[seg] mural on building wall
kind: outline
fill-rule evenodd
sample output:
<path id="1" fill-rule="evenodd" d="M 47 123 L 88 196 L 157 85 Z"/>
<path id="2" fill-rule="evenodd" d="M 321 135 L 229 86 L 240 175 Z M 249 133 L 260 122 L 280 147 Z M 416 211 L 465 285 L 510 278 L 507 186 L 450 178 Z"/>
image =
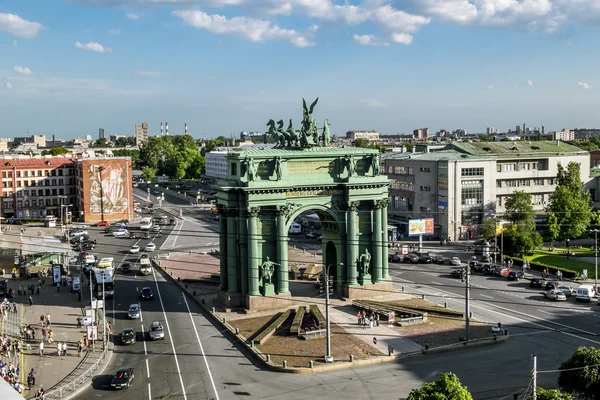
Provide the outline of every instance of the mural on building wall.
<path id="1" fill-rule="evenodd" d="M 96 165 L 89 165 L 87 169 L 87 173 L 89 177 L 90 189 L 89 197 L 90 201 L 90 213 L 95 215 L 106 214 L 126 214 L 129 203 L 126 187 L 127 177 L 126 165 L 122 165 L 115 161 L 107 161 L 104 165 L 100 166 Z"/>

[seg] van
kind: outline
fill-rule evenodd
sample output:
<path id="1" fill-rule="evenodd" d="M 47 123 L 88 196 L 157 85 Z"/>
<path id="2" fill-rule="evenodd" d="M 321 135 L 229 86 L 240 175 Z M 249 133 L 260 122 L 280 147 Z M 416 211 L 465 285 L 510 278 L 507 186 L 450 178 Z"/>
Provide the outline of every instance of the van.
<path id="1" fill-rule="evenodd" d="M 595 295 L 594 287 L 591 285 L 582 285 L 577 288 L 576 293 L 576 300 L 579 301 L 585 301 L 589 302 Z"/>
<path id="2" fill-rule="evenodd" d="M 72 279 L 72 286 L 71 291 L 77 293 L 81 290 L 81 284 L 80 277 L 76 276 L 75 275 Z"/>
<path id="3" fill-rule="evenodd" d="M 152 272 L 151 264 L 149 258 L 144 258 L 140 259 L 140 274 L 143 275 L 150 275 Z"/>

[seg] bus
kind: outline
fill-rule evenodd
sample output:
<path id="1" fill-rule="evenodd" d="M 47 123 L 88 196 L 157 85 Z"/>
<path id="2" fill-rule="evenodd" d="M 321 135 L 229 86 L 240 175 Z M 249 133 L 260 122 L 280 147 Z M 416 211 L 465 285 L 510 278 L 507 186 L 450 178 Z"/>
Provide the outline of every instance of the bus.
<path id="1" fill-rule="evenodd" d="M 114 296 L 114 283 L 112 278 L 112 274 L 104 269 L 96 268 L 92 270 L 92 288 L 96 298 L 99 299 L 105 298 L 109 298 Z"/>
<path id="2" fill-rule="evenodd" d="M 144 217 L 140 222 L 140 230 L 145 231 L 150 230 L 153 224 L 153 220 L 152 217 Z"/>
<path id="3" fill-rule="evenodd" d="M 293 221 L 289 228 L 289 234 L 300 234 L 302 231 L 302 226 L 299 224 Z"/>

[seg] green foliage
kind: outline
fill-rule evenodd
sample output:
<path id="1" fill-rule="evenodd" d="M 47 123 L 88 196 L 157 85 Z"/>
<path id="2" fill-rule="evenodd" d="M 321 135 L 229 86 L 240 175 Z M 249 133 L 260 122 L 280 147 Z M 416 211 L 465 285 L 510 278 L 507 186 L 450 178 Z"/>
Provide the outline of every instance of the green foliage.
<path id="1" fill-rule="evenodd" d="M 148 166 L 145 166 L 141 168 L 145 180 L 148 181 L 155 177 L 156 175 L 156 169 Z"/>
<path id="2" fill-rule="evenodd" d="M 482 225 L 480 232 L 481 235 L 484 239 L 489 240 L 494 238 L 496 234 L 496 230 L 497 222 L 496 220 L 492 218 L 487 218 L 489 219 L 485 219 L 484 223 Z"/>
<path id="3" fill-rule="evenodd" d="M 552 390 L 546 390 L 538 386 L 537 391 L 537 400 L 573 400 L 572 395 L 554 389 Z"/>
<path id="4" fill-rule="evenodd" d="M 541 247 L 543 244 L 543 239 L 539 233 L 534 231 L 525 231 L 514 226 L 504 231 L 504 252 L 507 254 L 523 257 L 525 255 L 532 255 L 535 249 Z"/>
<path id="5" fill-rule="evenodd" d="M 584 191 L 584 184 L 580 178 L 580 164 L 576 163 L 570 162 L 565 170 L 559 162 L 558 166 L 557 185 L 555 192 L 550 195 L 550 203 L 547 209 L 549 222 L 552 215 L 552 224 L 549 229 L 553 239 L 574 239 L 579 237 L 585 233 L 590 223 L 592 216 L 592 211 L 591 200 L 589 192 Z"/>
<path id="6" fill-rule="evenodd" d="M 506 201 L 505 207 L 506 205 L 505 219 L 509 221 L 513 226 L 517 226 L 519 230 L 527 232 L 535 231 L 535 212 L 532 205 L 531 195 L 523 191 L 515 191 Z"/>
<path id="7" fill-rule="evenodd" d="M 115 146 L 120 147 L 124 147 L 128 145 L 132 145 L 132 146 L 136 144 L 136 140 L 135 136 L 130 136 L 128 137 L 120 137 L 116 140 L 115 145 Z"/>
<path id="8" fill-rule="evenodd" d="M 584 399 L 595 400 L 600 399 L 600 350 L 590 347 L 579 347 L 570 359 L 562 363 L 559 369 L 558 384 L 561 389 L 567 392 L 577 394 Z"/>
<path id="9" fill-rule="evenodd" d="M 225 137 L 221 136 L 220 136 L 215 139 L 210 139 L 200 143 L 205 143 L 204 149 L 203 147 L 202 152 L 203 155 L 207 153 L 208 152 L 213 151 L 215 148 L 225 146 L 225 141 L 226 141 Z M 260 144 L 263 141 L 259 141 Z"/>
<path id="10" fill-rule="evenodd" d="M 138 149 L 118 149 L 112 151 L 114 157 L 130 157 L 132 160 L 133 165 L 134 169 L 139 169 L 144 165 L 141 165 L 140 158 L 140 150 Z"/>
<path id="11" fill-rule="evenodd" d="M 106 138 L 100 138 L 97 140 L 92 144 L 90 144 L 90 147 L 94 148 L 109 147 L 109 143 Z"/>
<path id="12" fill-rule="evenodd" d="M 43 150 L 41 153 L 41 155 L 47 155 L 56 156 L 66 154 L 70 152 L 70 151 L 63 147 L 55 147 L 48 150 Z"/>
<path id="13" fill-rule="evenodd" d="M 185 135 L 177 135 L 173 136 L 166 136 L 150 137 L 148 141 L 143 143 L 139 151 L 139 160 L 138 168 L 149 167 L 154 171 L 153 176 L 158 175 L 166 175 L 175 178 L 180 179 L 184 178 L 197 179 L 204 173 L 205 164 L 203 155 L 197 151 L 197 144 L 191 136 Z"/>
<path id="14" fill-rule="evenodd" d="M 452 373 L 446 373 L 439 376 L 437 381 L 425 383 L 421 389 L 413 389 L 407 398 L 407 400 L 471 400 L 473 399 L 472 395 L 468 392 L 467 388 L 462 385 L 456 375 Z"/>

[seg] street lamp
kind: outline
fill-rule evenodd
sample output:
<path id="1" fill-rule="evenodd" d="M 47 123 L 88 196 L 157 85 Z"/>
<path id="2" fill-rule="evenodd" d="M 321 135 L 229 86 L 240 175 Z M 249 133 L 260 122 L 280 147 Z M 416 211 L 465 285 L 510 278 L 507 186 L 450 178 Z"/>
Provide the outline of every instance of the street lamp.
<path id="1" fill-rule="evenodd" d="M 595 268 L 594 287 L 594 291 L 598 291 L 598 281 L 597 283 L 598 275 L 598 229 L 594 229 L 593 231 L 595 234 L 594 251 L 595 249 Z"/>
<path id="2" fill-rule="evenodd" d="M 465 277 L 464 281 L 466 285 L 465 286 L 465 323 L 466 323 L 465 327 L 466 341 L 470 341 L 470 266 L 468 262 L 465 269 Z"/>
<path id="3" fill-rule="evenodd" d="M 344 263 L 338 263 L 336 264 L 332 264 L 328 265 L 324 271 L 325 294 L 326 304 L 326 351 L 325 362 L 328 363 L 335 361 L 331 353 L 331 335 L 330 326 L 329 303 L 329 267 L 336 265 L 343 267 Z"/>

